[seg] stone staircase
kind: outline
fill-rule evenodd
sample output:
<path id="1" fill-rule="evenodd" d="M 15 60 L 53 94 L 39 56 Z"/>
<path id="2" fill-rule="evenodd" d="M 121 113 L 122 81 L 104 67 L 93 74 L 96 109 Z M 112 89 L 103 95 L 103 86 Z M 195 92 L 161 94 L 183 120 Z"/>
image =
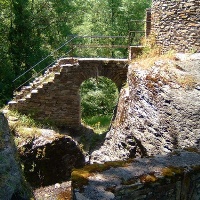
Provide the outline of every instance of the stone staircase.
<path id="1" fill-rule="evenodd" d="M 48 68 L 43 75 L 40 76 L 36 78 L 27 86 L 23 86 L 20 91 L 15 92 L 13 100 L 8 103 L 9 107 L 9 109 L 14 110 L 18 108 L 19 105 L 21 108 L 21 104 L 23 104 L 37 94 L 44 88 L 51 83 L 52 83 L 55 81 L 56 77 L 59 77 L 60 75 L 61 69 L 62 71 L 63 66 L 71 66 L 75 64 L 76 64 L 77 66 L 78 62 L 76 59 L 70 58 L 62 58 L 58 60 L 57 61 L 53 66 Z"/>
<path id="2" fill-rule="evenodd" d="M 58 126 L 64 126 L 76 128 L 81 126 L 81 102 L 80 89 L 82 82 L 90 78 L 94 78 L 98 76 L 104 76 L 112 80 L 116 85 L 120 89 L 125 82 L 127 77 L 128 64 L 127 66 L 128 59 L 119 59 L 97 58 L 80 58 L 76 59 L 68 58 L 63 58 L 58 60 L 56 64 L 52 67 L 48 68 L 44 75 L 37 78 L 31 83 L 27 86 L 22 87 L 20 91 L 15 93 L 14 99 L 8 103 L 10 110 L 16 110 L 21 113 L 31 115 L 34 119 L 48 122 L 49 123 L 54 123 Z"/>

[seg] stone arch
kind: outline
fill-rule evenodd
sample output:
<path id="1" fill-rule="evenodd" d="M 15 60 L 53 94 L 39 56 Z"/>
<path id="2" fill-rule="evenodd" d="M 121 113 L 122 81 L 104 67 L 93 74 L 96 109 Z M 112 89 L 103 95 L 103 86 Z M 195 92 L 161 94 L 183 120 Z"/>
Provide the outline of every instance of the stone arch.
<path id="1" fill-rule="evenodd" d="M 128 68 L 127 63 L 127 59 L 93 59 L 95 58 L 87 59 L 79 59 L 75 60 L 73 59 L 65 58 L 58 61 L 58 64 L 60 68 L 60 72 L 55 74 L 53 81 L 44 84 L 35 90 L 31 90 L 31 96 L 23 100 L 22 99 L 17 102 L 13 104 L 10 103 L 9 105 L 11 109 L 15 109 L 25 114 L 34 111 L 35 118 L 42 120 L 46 119 L 55 123 L 60 126 L 77 127 L 81 125 L 81 108 L 80 104 L 81 100 L 79 91 L 81 83 L 89 78 L 100 76 L 104 76 L 110 79 L 115 83 L 119 90 L 126 81 Z"/>
<path id="2" fill-rule="evenodd" d="M 122 60 L 124 59 L 95 59 L 97 60 L 91 59 L 80 59 L 78 60 L 80 68 L 77 73 L 81 73 L 79 81 L 80 81 L 79 84 L 80 86 L 82 82 L 90 78 L 94 78 L 98 76 L 103 76 L 110 79 L 115 83 L 118 88 L 119 91 L 126 80 L 127 76 L 127 69 L 128 71 L 127 65 L 127 61 L 126 59 Z"/>
<path id="3" fill-rule="evenodd" d="M 76 115 L 76 119 L 79 119 L 77 126 L 81 124 L 81 100 L 79 92 L 80 87 L 82 83 L 86 80 L 90 78 L 94 78 L 98 76 L 102 76 L 108 78 L 114 82 L 119 90 L 121 89 L 122 85 L 126 82 L 128 69 L 127 66 L 127 60 L 123 60 L 119 59 L 120 60 L 112 59 L 79 59 L 78 62 L 78 67 L 77 65 L 78 70 L 76 72 L 76 77 L 78 77 L 75 81 L 74 90 L 76 90 L 77 96 L 77 100 L 79 101 L 79 105 L 77 105 L 78 111 L 74 112 L 74 118 Z"/>

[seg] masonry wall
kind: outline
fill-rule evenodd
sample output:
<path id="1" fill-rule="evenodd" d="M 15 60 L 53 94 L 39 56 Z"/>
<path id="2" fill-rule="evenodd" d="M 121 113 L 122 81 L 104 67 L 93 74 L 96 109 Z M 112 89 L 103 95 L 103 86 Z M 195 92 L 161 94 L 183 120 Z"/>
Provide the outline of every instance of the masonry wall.
<path id="1" fill-rule="evenodd" d="M 125 200 L 196 200 L 200 200 L 200 155 L 199 153 L 183 151 L 177 151 L 174 155 L 162 156 L 161 155 L 149 158 L 138 158 L 129 163 L 115 162 L 106 163 L 103 165 L 92 165 L 90 169 L 88 166 L 82 169 L 72 171 L 72 182 L 73 200 L 91 199 L 101 200 L 102 199 Z M 88 174 L 89 176 L 83 180 L 84 174 Z"/>
<path id="2" fill-rule="evenodd" d="M 127 68 L 127 60 L 97 59 L 79 59 L 76 63 L 72 63 L 69 58 L 65 58 L 58 61 L 58 62 L 54 68 L 59 68 L 58 72 L 54 74 L 54 75 L 50 81 L 43 81 L 50 78 L 46 77 L 43 77 L 40 84 L 34 87 L 34 83 L 27 87 L 26 86 L 24 91 L 22 91 L 22 95 L 20 94 L 15 97 L 14 101 L 9 102 L 9 108 L 13 110 L 17 110 L 22 113 L 27 114 L 32 114 L 36 119 L 41 120 L 53 121 L 58 125 L 62 126 L 77 127 L 81 125 L 81 109 L 80 104 L 81 100 L 80 95 L 80 87 L 82 82 L 92 77 L 103 76 L 108 78 L 112 80 L 120 90 L 121 85 L 126 82 L 128 66 Z M 28 93 L 24 92 L 28 89 Z"/>
<path id="3" fill-rule="evenodd" d="M 200 0 L 153 0 L 152 4 L 151 15 L 152 24 L 151 25 L 151 34 L 155 35 L 157 44 L 161 47 L 163 53 L 170 50 L 175 50 L 179 52 L 200 52 Z"/>

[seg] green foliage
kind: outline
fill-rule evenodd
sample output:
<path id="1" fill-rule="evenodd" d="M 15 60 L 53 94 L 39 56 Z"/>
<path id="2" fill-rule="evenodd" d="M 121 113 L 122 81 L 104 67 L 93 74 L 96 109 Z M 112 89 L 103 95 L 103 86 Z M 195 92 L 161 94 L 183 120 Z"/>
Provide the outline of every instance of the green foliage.
<path id="1" fill-rule="evenodd" d="M 56 1 L 52 0 L 16 0 L 12 1 L 6 0 L 0 0 L 0 8 L 1 12 L 0 19 L 0 60 L 1 64 L 0 71 L 0 107 L 12 98 L 12 92 L 14 87 L 18 86 L 26 80 L 32 75 L 32 71 L 25 76 L 21 78 L 18 82 L 13 85 L 12 80 L 24 72 L 61 45 L 67 40 L 71 38 L 68 36 L 72 34 L 85 35 L 118 35 L 127 36 L 129 30 L 137 30 L 143 28 L 142 25 L 135 24 L 132 20 L 144 19 L 145 12 L 145 8 L 150 7 L 150 0 L 104 0 L 100 1 L 90 0 L 91 1 L 79 0 L 75 1 L 71 0 L 67 1 L 59 0 Z M 94 57 L 127 57 L 127 52 L 123 49 L 96 48 L 84 49 L 77 48 L 74 52 L 74 56 Z M 120 44 L 128 44 L 128 39 L 97 39 L 80 38 L 77 42 L 81 42 L 84 44 L 98 44 L 107 45 Z M 57 53 L 52 53 L 49 58 L 34 69 L 37 71 L 47 66 L 53 60 L 66 54 L 71 46 L 65 46 Z M 101 95 L 97 93 L 96 95 Z"/>
<path id="2" fill-rule="evenodd" d="M 150 7 L 151 1 L 149 0 L 139 0 L 135 1 L 129 0 L 111 0 L 93 1 L 89 1 L 79 0 L 79 5 L 80 11 L 79 16 L 83 18 L 72 29 L 73 33 L 77 33 L 79 35 L 93 35 L 122 36 L 128 36 L 129 31 L 134 30 L 138 31 L 144 29 L 144 24 L 135 22 L 132 20 L 143 20 L 145 15 L 145 8 Z M 94 49 L 87 49 L 87 55 L 106 57 L 127 57 L 127 50 L 122 48 L 114 49 L 108 49 L 96 48 Z M 107 38 L 109 39 L 98 39 L 98 43 L 110 45 L 129 45 L 128 37 L 127 39 L 111 38 L 113 39 Z M 85 49 L 77 52 L 77 55 L 85 55 Z M 95 44 L 97 41 L 81 41 L 88 44 L 90 42 Z M 133 39 L 130 44 L 136 44 L 139 42 Z"/>
<path id="3" fill-rule="evenodd" d="M 29 116 L 22 114 L 18 113 L 20 112 L 14 111 L 10 111 L 6 114 L 8 118 L 11 117 L 9 118 L 13 118 L 17 121 L 14 124 L 15 127 L 22 127 L 20 126 L 27 127 L 33 127 L 31 128 L 38 127 L 38 128 L 42 127 L 42 124 L 38 122 L 37 122 Z"/>
<path id="4" fill-rule="evenodd" d="M 93 128 L 94 132 L 99 134 L 103 133 L 108 130 L 112 116 L 111 114 L 109 115 L 99 116 L 95 116 L 83 118 L 83 123 L 87 125 L 88 125 Z"/>
<path id="5" fill-rule="evenodd" d="M 5 114 L 9 118 L 14 119 L 14 123 L 11 123 L 10 125 L 11 129 L 15 130 L 19 128 L 24 128 L 24 127 L 28 128 L 37 129 L 47 128 L 51 129 L 56 130 L 56 126 L 54 124 L 47 120 L 39 121 L 32 118 L 31 113 L 28 115 L 22 114 L 16 111 L 13 111 L 9 110 L 9 112 Z"/>
<path id="6" fill-rule="evenodd" d="M 31 59 L 31 55 L 33 54 L 33 39 L 31 22 L 30 18 L 31 14 L 28 8 L 29 2 L 28 0 L 16 0 L 11 2 L 11 10 L 12 14 L 11 23 L 9 30 L 9 51 L 13 67 L 14 73 L 15 75 L 19 75 L 22 71 L 27 69 L 32 66 L 30 61 Z"/>
<path id="7" fill-rule="evenodd" d="M 113 111 L 117 103 L 118 99 L 118 90 L 116 86 L 110 79 L 103 77 L 98 77 L 98 79 L 92 78 L 87 80 L 82 83 L 81 88 L 81 99 L 82 119 L 83 123 L 92 127 L 95 133 L 100 134 L 108 130 L 112 116 L 113 116 Z"/>
<path id="8" fill-rule="evenodd" d="M 84 119 L 84 122 L 87 123 L 87 124 L 93 126 L 91 127 L 101 128 L 109 126 L 110 121 L 112 117 L 112 115 L 106 115 L 102 116 L 94 116 L 87 118 Z"/>
<path id="9" fill-rule="evenodd" d="M 10 61 L 8 53 L 8 38 L 9 26 L 10 22 L 9 18 L 11 14 L 10 11 L 10 4 L 8 0 L 0 0 L 0 12 L 1 10 L 0 19 L 0 64 L 1 62 L 0 71 L 0 107 L 4 104 L 9 96 L 12 96 L 12 85 L 10 84 L 13 77 L 12 72 L 12 68 L 10 65 Z"/>
<path id="10" fill-rule="evenodd" d="M 117 103 L 118 97 L 118 91 L 115 85 L 110 79 L 104 77 L 100 77 L 97 79 L 93 78 L 86 80 L 83 84 L 82 82 L 81 91 L 81 97 L 82 117 L 84 118 L 88 117 L 95 116 L 107 115 L 112 114 L 114 108 Z"/>

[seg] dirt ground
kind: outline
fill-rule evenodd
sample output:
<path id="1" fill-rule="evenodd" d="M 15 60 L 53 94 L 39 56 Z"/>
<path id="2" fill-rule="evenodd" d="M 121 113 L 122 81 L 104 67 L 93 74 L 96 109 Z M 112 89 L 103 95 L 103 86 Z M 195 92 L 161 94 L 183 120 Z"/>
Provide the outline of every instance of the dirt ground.
<path id="1" fill-rule="evenodd" d="M 71 190 L 71 181 L 67 181 L 69 182 L 57 183 L 53 185 L 39 188 L 34 190 L 34 194 L 35 200 L 70 200 L 72 199 Z"/>

